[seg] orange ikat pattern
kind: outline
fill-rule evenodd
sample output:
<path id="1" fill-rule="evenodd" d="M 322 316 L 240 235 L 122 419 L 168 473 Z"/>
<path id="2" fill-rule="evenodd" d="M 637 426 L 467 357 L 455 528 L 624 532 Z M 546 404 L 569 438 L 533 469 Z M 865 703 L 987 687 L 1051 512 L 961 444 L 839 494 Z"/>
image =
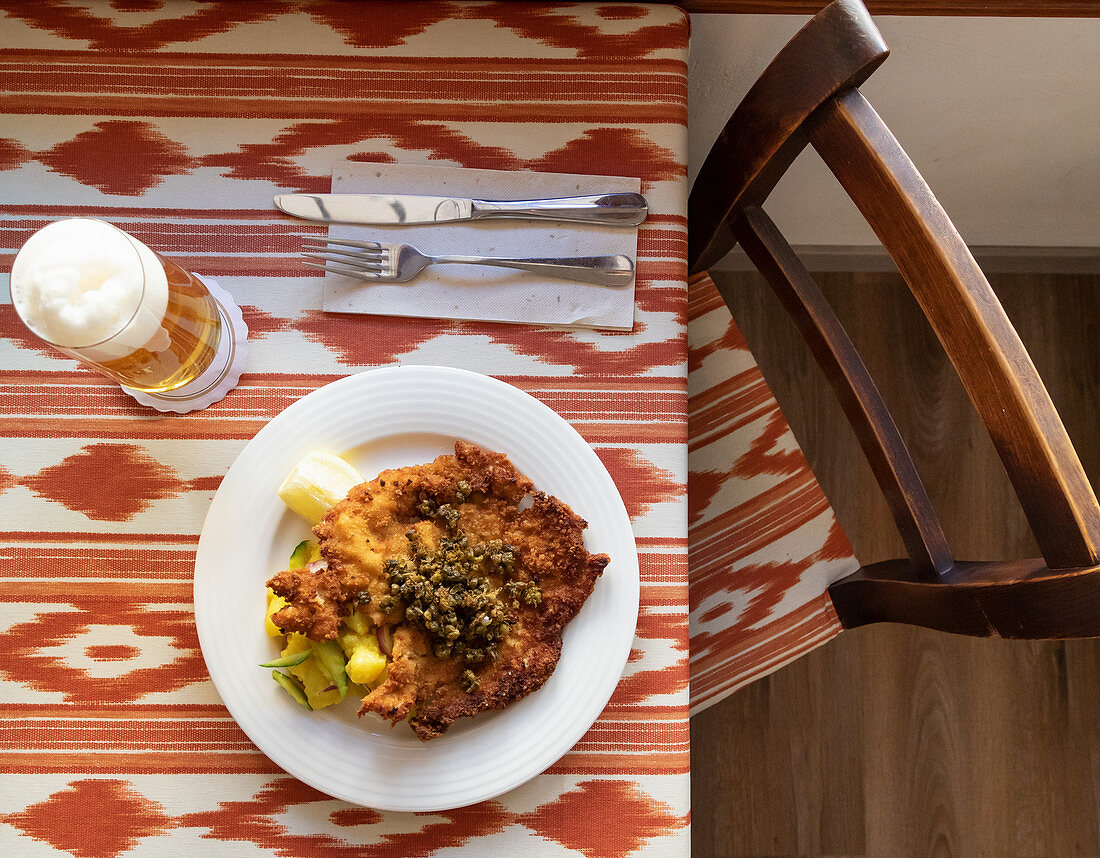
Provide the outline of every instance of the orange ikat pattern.
<path id="1" fill-rule="evenodd" d="M 686 16 L 670 7 L 600 3 L 550 5 L 506 2 L 329 2 L 325 0 L 0 0 L 0 280 L 28 235 L 55 218 L 94 215 L 116 224 L 191 270 L 215 276 L 242 306 L 250 331 L 250 365 L 238 389 L 206 411 L 182 417 L 155 414 L 27 334 L 0 288 L 0 762 L 0 854 L 88 857 L 197 855 L 358 856 L 569 854 L 606 857 L 686 855 L 689 847 L 688 610 L 687 540 Z M 192 579 L 199 530 L 213 494 L 239 451 L 272 417 L 306 394 L 347 374 L 391 363 L 444 363 L 496 376 L 540 398 L 579 430 L 601 457 L 623 494 L 637 536 L 643 585 L 637 634 L 623 680 L 595 726 L 546 773 L 493 801 L 439 813 L 385 813 L 335 800 L 287 776 L 254 747 L 223 706 L 207 676 L 193 622 Z M 348 160 L 638 176 L 653 214 L 640 231 L 635 326 L 624 333 L 321 313 L 321 281 L 297 256 L 302 237 L 323 231 L 273 211 L 272 193 L 328 190 L 333 165 Z"/>
<path id="2" fill-rule="evenodd" d="M 691 712 L 701 711 L 750 682 L 776 670 L 842 631 L 827 592 L 828 585 L 858 568 L 850 546 L 711 277 L 703 273 L 689 279 L 689 516 Z"/>

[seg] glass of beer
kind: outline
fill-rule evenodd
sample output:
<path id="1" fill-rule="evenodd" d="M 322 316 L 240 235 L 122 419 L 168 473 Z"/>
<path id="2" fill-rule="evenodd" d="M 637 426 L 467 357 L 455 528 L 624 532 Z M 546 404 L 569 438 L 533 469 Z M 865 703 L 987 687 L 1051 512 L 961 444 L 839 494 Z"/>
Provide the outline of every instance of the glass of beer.
<path id="1" fill-rule="evenodd" d="M 14 309 L 28 329 L 53 347 L 131 389 L 158 398 L 170 399 L 193 396 L 220 382 L 231 363 L 233 349 L 221 340 L 234 334 L 223 309 L 200 280 L 115 226 L 97 219 L 75 218 L 52 222 L 32 235 L 18 252 L 12 267 L 10 289 Z M 216 366 L 215 356 L 226 367 Z"/>

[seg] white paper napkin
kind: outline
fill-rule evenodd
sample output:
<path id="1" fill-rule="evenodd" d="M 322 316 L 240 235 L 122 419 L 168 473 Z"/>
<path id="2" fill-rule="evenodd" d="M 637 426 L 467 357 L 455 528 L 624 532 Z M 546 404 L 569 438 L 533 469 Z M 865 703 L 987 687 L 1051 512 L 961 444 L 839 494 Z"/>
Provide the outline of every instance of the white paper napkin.
<path id="1" fill-rule="evenodd" d="M 507 269 L 464 265 L 435 265 L 406 284 L 372 284 L 328 272 L 325 276 L 323 310 L 334 312 L 561 325 L 620 330 L 632 329 L 634 312 L 634 285 L 610 288 L 570 282 Z M 556 257 L 622 254 L 637 260 L 637 228 L 509 219 L 408 226 L 330 225 L 329 237 L 408 243 L 431 255 L 456 254 L 513 257 Z M 332 193 L 402 193 L 466 197 L 489 200 L 515 200 L 640 191 L 639 178 L 346 162 L 333 168 Z"/>

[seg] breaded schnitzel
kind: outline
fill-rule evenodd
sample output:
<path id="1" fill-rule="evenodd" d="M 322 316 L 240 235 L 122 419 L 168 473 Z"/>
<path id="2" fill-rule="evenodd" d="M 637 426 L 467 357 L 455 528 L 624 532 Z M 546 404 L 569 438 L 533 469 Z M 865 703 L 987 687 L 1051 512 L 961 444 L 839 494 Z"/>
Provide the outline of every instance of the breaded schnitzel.
<path id="1" fill-rule="evenodd" d="M 277 574 L 268 585 L 290 603 L 272 618 L 279 627 L 319 640 L 335 638 L 342 618 L 357 604 L 377 627 L 393 627 L 393 647 L 386 680 L 364 698 L 360 713 L 372 711 L 395 723 L 407 717 L 413 730 L 422 741 L 441 735 L 456 718 L 503 707 L 544 685 L 560 657 L 562 629 L 580 609 L 609 560 L 607 555 L 591 555 L 582 544 L 586 523 L 561 501 L 538 490 L 504 456 L 458 441 L 454 455 L 441 456 L 429 464 L 389 470 L 352 490 L 314 529 L 324 563 Z"/>

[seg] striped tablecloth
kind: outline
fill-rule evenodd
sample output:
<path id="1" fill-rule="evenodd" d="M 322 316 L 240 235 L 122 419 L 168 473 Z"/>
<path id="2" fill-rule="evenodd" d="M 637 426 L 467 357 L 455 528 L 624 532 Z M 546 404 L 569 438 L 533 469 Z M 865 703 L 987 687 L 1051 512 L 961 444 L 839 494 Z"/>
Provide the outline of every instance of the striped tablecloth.
<path id="1" fill-rule="evenodd" d="M 6 275 L 15 251 L 32 231 L 54 218 L 87 214 L 112 221 L 191 270 L 215 276 L 242 306 L 251 332 L 250 365 L 239 389 L 205 412 L 179 417 L 144 411 L 108 382 L 51 352 L 22 329 L 6 297 L 0 307 L 0 599 L 0 853 L 7 855 L 424 855 L 676 855 L 688 852 L 687 366 L 685 256 L 686 18 L 670 7 L 434 2 L 242 2 L 6 0 L 0 4 L 0 268 Z M 503 797 L 471 807 L 432 814 L 383 813 L 334 801 L 281 772 L 253 747 L 224 709 L 206 674 L 192 619 L 191 582 L 198 532 L 219 480 L 249 438 L 287 405 L 335 378 L 393 362 L 451 365 L 495 375 L 545 401 L 584 434 L 615 478 L 631 515 L 641 557 L 642 601 L 634 650 L 615 696 L 591 731 L 549 771 Z M 320 280 L 297 260 L 300 235 L 316 230 L 273 212 L 272 193 L 327 190 L 332 165 L 345 159 L 639 176 L 654 212 L 640 234 L 635 330 L 614 334 L 531 327 L 323 314 Z"/>

